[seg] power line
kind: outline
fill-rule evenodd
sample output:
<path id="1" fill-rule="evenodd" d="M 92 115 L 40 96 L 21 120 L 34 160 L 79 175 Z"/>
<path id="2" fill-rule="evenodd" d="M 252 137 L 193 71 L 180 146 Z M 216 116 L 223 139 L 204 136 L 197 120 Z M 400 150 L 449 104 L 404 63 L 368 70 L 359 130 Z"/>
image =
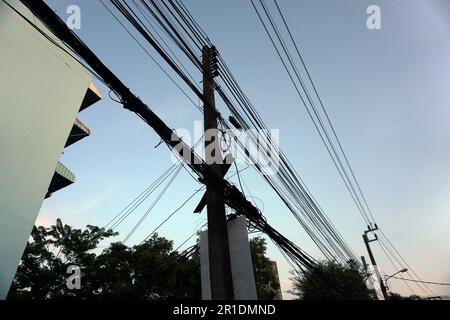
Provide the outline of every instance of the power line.
<path id="1" fill-rule="evenodd" d="M 157 4 L 153 1 L 149 1 L 149 3 L 144 4 L 147 10 L 161 25 L 166 32 L 172 39 L 188 57 L 193 62 L 196 67 L 199 67 L 199 60 L 193 52 L 193 48 L 190 48 L 185 39 L 181 34 L 179 29 L 173 25 L 173 23 L 165 16 L 162 8 L 159 8 Z M 143 22 L 135 16 L 136 15 L 126 3 L 121 3 L 120 1 L 110 0 L 116 7 L 150 43 L 161 55 L 161 50 L 156 42 L 145 32 L 143 27 L 138 24 Z M 322 249 L 331 252 L 326 247 L 325 243 L 319 244 Z M 315 237 L 312 231 L 310 229 L 309 233 L 313 238 Z M 203 100 L 203 96 L 197 92 L 199 98 Z M 222 94 L 222 97 L 227 97 L 224 93 L 217 88 Z M 322 228 L 317 225 L 318 219 L 316 223 L 316 228 Z M 174 20 L 180 22 L 179 18 Z M 187 28 L 181 27 L 183 31 Z M 320 241 L 316 237 L 316 242 Z M 154 8 L 156 12 L 152 12 Z M 180 19 L 185 21 L 188 19 Z M 323 240 L 328 242 L 331 240 Z M 149 7 L 151 3 L 152 7 Z M 169 8 L 165 6 L 167 10 Z"/>
<path id="2" fill-rule="evenodd" d="M 262 7 L 277 38 L 280 43 L 290 65 L 293 70 L 294 76 L 291 72 L 277 45 L 253 0 L 251 0 L 254 9 L 280 59 L 286 72 L 288 75 L 297 93 L 316 129 L 327 151 L 352 198 L 367 225 L 371 224 L 362 206 L 351 182 L 333 143 L 331 140 L 329 135 L 310 95 L 299 73 L 296 65 L 292 58 L 280 33 L 269 11 L 264 2 L 260 0 Z M 295 77 L 300 84 L 303 91 L 306 96 L 306 101 L 301 92 L 301 91 L 294 78 Z"/>
<path id="3" fill-rule="evenodd" d="M 109 221 L 102 227 L 105 229 L 110 225 L 122 219 L 126 215 L 128 216 L 129 210 L 134 210 L 153 192 L 155 185 L 175 169 L 176 165 L 175 163 L 170 167 L 153 182 L 143 191 L 130 202 L 117 214 Z"/>
<path id="4" fill-rule="evenodd" d="M 130 31 L 111 10 L 104 2 L 103 0 L 100 0 L 100 2 L 103 6 L 111 15 L 122 27 L 128 34 L 138 45 L 151 59 L 158 67 L 169 79 L 180 91 L 197 109 L 198 107 L 197 105 L 194 101 L 187 93 L 173 78 L 162 66 L 153 56 Z M 189 76 L 192 80 L 192 77 L 189 73 Z M 202 111 L 201 109 L 198 110 Z"/>
<path id="5" fill-rule="evenodd" d="M 143 222 L 148 216 L 153 209 L 157 204 L 162 197 L 166 192 L 177 176 L 183 167 L 180 165 L 176 171 L 174 173 L 172 177 L 167 183 L 163 189 L 157 197 L 144 214 L 141 218 L 127 235 L 123 241 L 124 243 L 128 241 L 128 240 L 135 232 Z"/>
<path id="6" fill-rule="evenodd" d="M 188 70 L 187 70 L 178 57 L 164 39 L 163 37 L 156 29 L 153 25 L 158 26 L 163 33 L 164 31 L 159 24 L 150 22 L 151 18 L 151 17 L 141 6 L 137 4 L 137 1 L 133 0 L 133 2 L 150 26 L 161 41 L 165 46 L 170 53 L 171 55 L 189 77 L 192 81 L 194 83 L 196 83 L 196 81 Z"/>
<path id="7" fill-rule="evenodd" d="M 388 253 L 382 242 L 378 241 L 378 243 L 380 246 L 383 252 L 387 258 L 390 262 L 394 269 L 393 268 L 394 272 L 395 272 L 402 268 L 402 266 L 400 263 L 399 267 L 395 264 L 391 257 Z M 409 284 L 405 281 L 404 283 L 408 288 L 411 292 L 412 294 L 416 294 Z"/>
<path id="8" fill-rule="evenodd" d="M 389 278 L 399 279 L 404 281 L 408 281 L 413 282 L 426 284 L 437 285 L 446 286 L 450 286 L 450 283 L 437 282 L 425 281 L 410 279 L 403 278 L 401 277 L 393 276 Z"/>
<path id="9" fill-rule="evenodd" d="M 198 229 L 196 228 L 195 232 L 192 234 L 177 247 L 174 251 L 178 251 L 181 247 L 194 237 L 196 235 L 200 232 L 200 228 L 201 229 L 207 225 L 207 223 L 204 224 L 199 228 Z"/>
<path id="10" fill-rule="evenodd" d="M 187 151 L 183 156 L 189 166 L 200 178 L 205 183 L 213 183 L 223 189 L 226 202 L 238 215 L 244 215 L 254 227 L 264 232 L 273 240 L 279 244 L 282 249 L 292 255 L 297 262 L 303 266 L 318 273 L 333 286 L 341 287 L 334 279 L 329 279 L 320 272 L 314 259 L 300 248 L 268 224 L 265 218 L 242 194 L 236 187 L 213 172 L 196 154 L 192 148 L 188 147 L 156 114 L 126 87 L 124 83 L 117 78 L 87 46 L 84 42 L 75 35 L 73 31 L 69 30 L 63 21 L 42 1 L 21 0 L 36 16 L 48 26 L 50 30 L 69 46 L 73 48 L 115 91 L 124 103 L 124 107 L 137 114 L 156 131 L 169 148 L 177 148 L 181 144 Z M 326 226 L 320 225 L 322 216 L 317 214 L 311 222 L 316 224 L 323 236 Z M 139 30 L 144 31 L 134 18 L 132 22 Z M 146 36 L 147 41 L 156 44 L 153 39 Z M 331 247 L 325 249 L 337 249 L 334 244 L 330 243 Z M 123 9 L 123 5 L 116 2 Z M 130 13 L 124 11 L 125 16 Z M 158 53 L 163 54 L 159 48 Z M 296 194 L 291 190 L 292 196 Z M 174 33 L 177 31 L 171 28 Z M 339 288 L 345 291 L 345 288 Z"/>
<path id="11" fill-rule="evenodd" d="M 164 172 L 151 186 L 141 197 L 131 205 L 126 206 L 129 208 L 123 210 L 113 219 L 118 218 L 109 228 L 113 230 L 117 228 L 127 218 L 157 189 L 176 169 L 177 165 L 175 164 L 169 168 L 169 171 Z"/>
<path id="12" fill-rule="evenodd" d="M 311 76 L 308 68 L 302 56 L 296 41 L 295 40 L 283 14 L 278 4 L 278 0 L 273 0 L 281 17 L 285 27 L 293 44 L 302 64 L 302 65 L 306 72 L 308 78 L 318 99 L 322 109 L 326 117 L 327 121 L 331 128 L 334 136 L 338 144 L 339 148 L 343 155 L 346 163 L 356 184 L 357 187 L 367 209 L 371 217 L 373 222 L 375 222 L 375 220 L 369 206 L 363 193 L 361 189 L 358 181 L 350 164 L 347 156 L 338 137 L 335 129 L 331 121 L 327 111 L 319 94 L 315 84 Z"/>
<path id="13" fill-rule="evenodd" d="M 73 50 L 69 46 L 69 48 L 63 46 L 52 38 L 43 30 L 25 16 L 15 8 L 6 0 L 2 0 L 7 6 L 25 21 L 52 44 L 59 49 L 65 53 L 85 68 L 91 74 L 98 80 L 102 83 L 109 88 L 109 87 L 103 80 L 90 66 L 86 64 L 80 56 Z"/>
<path id="14" fill-rule="evenodd" d="M 408 263 L 394 246 L 391 241 L 387 238 L 384 232 L 381 229 L 379 230 L 382 236 L 386 240 L 388 245 L 385 244 L 385 246 L 388 250 L 394 257 L 397 261 L 399 261 L 397 257 L 390 251 L 389 246 L 391 247 L 400 259 L 408 268 L 419 281 L 423 281 Z M 426 289 L 424 289 L 418 282 L 418 286 L 424 291 L 429 291 L 432 295 L 436 295 L 436 293 L 430 288 L 425 284 L 424 285 Z M 413 279 L 413 278 L 408 271 L 408 275 Z M 382 238 L 381 241 L 383 242 Z M 399 264 L 401 264 L 400 261 Z"/>
<path id="15" fill-rule="evenodd" d="M 174 180 L 181 170 L 183 168 L 192 176 L 189 170 L 185 168 L 184 163 L 180 160 L 178 168 L 174 173 L 173 177 L 169 181 L 162 191 L 160 193 L 155 200 L 142 217 L 129 234 L 125 238 L 123 242 L 127 241 L 146 218 L 156 205 Z M 177 212 L 196 194 L 203 189 L 203 187 L 198 190 L 191 196 L 176 210 L 153 231 L 143 242 L 146 240 L 155 232 Z M 170 171 L 167 175 L 163 175 L 164 177 L 161 181 L 155 188 L 156 188 L 174 171 Z M 203 136 L 194 144 L 193 149 L 202 141 Z M 175 163 L 172 167 L 177 165 Z"/>
<path id="16" fill-rule="evenodd" d="M 114 91 L 120 99 L 120 101 L 124 103 L 127 108 L 131 106 L 130 102 L 125 99 L 123 99 L 121 95 L 115 91 Z M 232 198 L 228 198 L 228 203 L 232 205 L 234 208 L 238 208 L 236 205 L 239 203 Z M 148 118 L 144 118 L 141 114 L 135 111 L 144 121 L 148 123 L 153 127 L 154 127 L 155 123 L 149 122 Z M 84 45 L 74 34 L 72 34 L 81 44 L 84 52 L 87 53 L 91 54 L 92 53 L 88 50 L 90 49 L 85 50 Z M 101 67 L 99 68 L 104 68 L 103 64 L 97 59 L 96 64 L 96 68 Z M 261 221 L 260 223 L 259 221 L 260 226 L 264 226 L 268 227 L 267 223 L 265 221 Z M 299 248 L 295 249 L 295 247 L 286 247 L 283 249 L 288 250 L 299 250 Z M 279 239 L 283 239 L 280 234 L 275 234 Z M 297 255 L 297 259 L 302 259 L 303 254 L 301 255 Z M 255 221 L 256 216 L 251 216 L 249 217 Z M 123 96 L 123 88 L 120 88 L 120 92 L 121 92 Z M 134 101 L 133 102 L 140 104 L 138 100 Z M 106 84 L 113 90 L 111 85 L 111 88 L 110 84 Z M 248 213 L 245 211 L 239 211 L 242 213 Z M 109 71 L 109 75 L 114 76 Z M 127 92 L 124 96 L 129 96 Z M 118 221 L 122 221 L 124 220 L 120 220 Z M 127 91 L 126 89 L 125 92 Z M 167 139 L 166 142 L 168 141 Z M 272 229 L 267 229 L 270 230 Z"/>
<path id="17" fill-rule="evenodd" d="M 156 232 L 166 223 L 178 212 L 197 194 L 206 188 L 203 187 L 198 190 L 197 190 L 191 195 L 175 210 L 170 214 L 169 214 L 167 218 L 162 221 L 141 243 L 145 242 L 147 240 Z"/>
<path id="18" fill-rule="evenodd" d="M 166 21 L 166 23 L 169 23 L 169 26 L 164 29 L 167 30 L 172 30 L 172 33 L 168 32 L 172 37 L 177 37 L 178 39 L 178 45 L 180 45 L 180 42 L 187 48 L 183 51 L 188 54 L 189 51 L 191 53 L 191 57 L 193 56 L 192 51 L 193 50 L 188 48 L 185 41 L 183 41 L 183 37 L 179 34 L 179 31 L 175 27 L 170 25 L 169 19 L 165 19 L 163 15 L 161 15 L 162 12 L 161 8 L 156 8 L 162 18 L 157 20 L 161 23 L 162 20 Z M 120 5 L 115 1 L 113 1 L 120 11 L 125 14 L 123 11 L 123 5 L 121 8 Z M 190 59 L 197 63 L 197 59 Z M 320 247 L 325 248 L 323 243 Z M 133 15 L 132 11 L 128 16 Z M 155 6 L 155 3 L 152 1 L 151 3 Z M 311 236 L 314 233 L 310 232 Z M 151 13 L 155 16 L 157 15 L 153 13 Z M 148 5 L 146 9 L 149 9 Z M 316 242 L 318 241 L 317 239 Z"/>
<path id="19" fill-rule="evenodd" d="M 252 4 L 262 24 L 295 88 L 307 110 L 320 136 L 344 183 L 362 216 L 365 222 L 369 225 L 375 224 L 374 217 L 352 167 L 338 137 L 329 115 L 320 96 L 297 44 L 289 27 L 282 11 L 276 0 L 274 2 L 286 30 L 304 69 L 317 99 L 325 116 L 328 125 L 339 148 L 336 148 L 324 125 L 325 124 L 320 115 L 316 110 L 315 104 L 308 91 L 304 83 L 296 65 L 291 56 L 285 42 L 267 5 L 264 0 L 259 1 L 277 38 L 280 43 L 290 65 L 303 90 L 320 126 L 317 125 L 308 108 L 305 100 L 300 93 L 299 89 L 280 52 L 253 0 Z M 340 151 L 351 174 L 348 174 L 336 149 Z M 395 250 L 396 254 L 406 263 L 397 250 Z M 326 142 L 319 129 L 321 128 L 326 139 Z M 384 236 L 389 243 L 393 247 L 389 240 L 383 233 Z M 388 250 L 391 255 L 396 258 L 394 254 Z M 416 273 L 411 269 L 414 275 L 418 277 Z M 329 151 L 331 147 L 333 154 Z M 352 186 L 354 181 L 356 186 Z"/>

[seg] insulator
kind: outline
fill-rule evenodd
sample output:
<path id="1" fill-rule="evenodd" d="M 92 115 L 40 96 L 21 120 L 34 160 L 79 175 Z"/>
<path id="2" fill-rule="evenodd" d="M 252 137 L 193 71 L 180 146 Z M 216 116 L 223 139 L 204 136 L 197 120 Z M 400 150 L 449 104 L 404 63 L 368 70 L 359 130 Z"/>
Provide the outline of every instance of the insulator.
<path id="1" fill-rule="evenodd" d="M 218 61 L 217 56 L 213 56 L 210 60 L 210 63 L 214 65 L 217 65 L 218 63 Z"/>

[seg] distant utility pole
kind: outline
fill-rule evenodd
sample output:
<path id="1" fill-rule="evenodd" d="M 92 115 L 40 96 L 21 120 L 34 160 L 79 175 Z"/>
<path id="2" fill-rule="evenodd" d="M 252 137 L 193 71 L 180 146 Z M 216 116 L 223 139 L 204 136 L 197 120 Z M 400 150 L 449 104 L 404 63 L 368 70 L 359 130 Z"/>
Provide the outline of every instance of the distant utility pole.
<path id="1" fill-rule="evenodd" d="M 226 216 L 223 190 L 218 185 L 208 184 L 206 186 L 207 210 L 209 268 L 211 291 L 211 298 L 214 300 L 234 299 L 229 247 Z M 222 158 L 218 133 L 218 113 L 215 108 L 214 89 L 213 79 L 217 72 L 217 53 L 215 47 L 204 46 L 202 51 L 203 59 L 203 84 L 204 106 L 205 153 L 205 162 L 219 175 L 221 175 Z"/>
<path id="2" fill-rule="evenodd" d="M 377 241 L 378 239 L 377 235 L 375 233 L 375 238 L 370 240 L 369 239 L 367 235 L 369 233 L 378 230 L 378 227 L 375 223 L 375 227 L 368 226 L 368 230 L 364 231 L 363 238 L 373 267 L 378 277 L 379 273 L 378 275 L 377 265 L 371 249 L 370 246 L 370 242 Z M 382 276 L 379 276 L 379 280 L 382 293 L 385 299 L 385 300 L 389 300 L 389 298 L 386 287 L 385 286 L 381 277 Z"/>
<path id="3" fill-rule="evenodd" d="M 364 256 L 361 256 L 361 260 L 364 268 L 365 274 L 368 275 L 369 273 L 368 265 Z M 370 292 L 373 292 L 375 300 L 379 300 L 377 295 L 376 292 L 375 288 L 369 288 Z M 370 282 L 370 279 L 368 279 L 368 282 L 372 284 L 374 284 Z"/>

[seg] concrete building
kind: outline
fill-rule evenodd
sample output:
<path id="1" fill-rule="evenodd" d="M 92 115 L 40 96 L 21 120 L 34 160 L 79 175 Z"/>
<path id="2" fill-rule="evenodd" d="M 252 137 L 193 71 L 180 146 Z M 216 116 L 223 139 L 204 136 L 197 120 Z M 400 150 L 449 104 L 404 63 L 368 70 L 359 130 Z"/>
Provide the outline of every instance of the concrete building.
<path id="1" fill-rule="evenodd" d="M 271 289 L 274 293 L 274 300 L 283 300 L 282 296 L 281 285 L 279 278 L 279 275 L 277 267 L 277 263 L 274 261 L 270 261 L 271 268 L 273 273 L 274 277 L 278 283 L 278 284 L 277 288 L 274 288 L 270 283 Z"/>
<path id="2" fill-rule="evenodd" d="M 91 76 L 81 64 L 61 49 L 64 45 L 57 40 L 31 13 L 19 0 L 8 0 L 9 6 L 4 2 L 0 2 L 0 94 L 0 300 L 5 298 L 43 201 L 47 197 L 57 190 L 74 182 L 74 175 L 59 162 L 62 150 L 89 134 L 89 130 L 76 118 L 79 111 L 87 107 L 99 99 L 99 95 L 91 81 Z"/>
<path id="3" fill-rule="evenodd" d="M 48 198 L 55 192 L 66 187 L 75 182 L 75 175 L 59 161 L 54 173 L 48 188 L 45 198 Z M 74 144 L 90 135 L 90 129 L 86 126 L 77 118 L 76 118 L 66 142 L 64 148 L 66 148 Z M 97 89 L 92 82 L 91 82 L 81 105 L 79 112 L 89 107 L 101 99 L 101 96 Z"/>

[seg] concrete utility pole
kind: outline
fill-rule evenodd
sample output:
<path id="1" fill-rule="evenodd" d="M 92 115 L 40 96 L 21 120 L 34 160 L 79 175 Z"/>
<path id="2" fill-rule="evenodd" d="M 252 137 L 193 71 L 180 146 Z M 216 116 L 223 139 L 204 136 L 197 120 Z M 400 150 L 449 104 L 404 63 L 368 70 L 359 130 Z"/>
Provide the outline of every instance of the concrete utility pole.
<path id="1" fill-rule="evenodd" d="M 368 265 L 364 256 L 361 256 L 361 260 L 364 268 L 365 274 L 368 275 L 369 273 Z M 377 300 L 379 300 L 377 295 L 376 292 L 375 288 L 371 289 L 372 288 L 369 288 L 371 293 L 372 291 L 374 295 L 374 298 Z M 370 281 L 369 278 L 368 281 Z"/>
<path id="2" fill-rule="evenodd" d="M 377 235 L 375 235 L 375 238 L 371 240 L 370 241 L 367 235 L 367 234 L 376 230 L 378 230 L 378 228 L 375 224 L 375 228 L 369 226 L 368 230 L 364 231 L 363 237 L 369 256 L 371 262 L 375 272 L 377 272 L 378 276 L 377 265 L 371 249 L 370 246 L 370 242 L 377 241 L 378 239 Z M 379 279 L 381 290 L 385 300 L 389 300 L 389 298 L 386 287 L 385 286 L 381 277 L 380 275 Z"/>
<path id="3" fill-rule="evenodd" d="M 226 217 L 223 190 L 218 186 L 211 184 L 206 184 L 207 204 L 208 238 L 209 269 L 211 289 L 211 299 L 216 300 L 234 299 L 229 247 Z M 206 46 L 202 49 L 203 61 L 203 80 L 204 112 L 205 148 L 205 162 L 219 175 L 221 175 L 222 157 L 220 151 L 217 120 L 218 116 L 215 106 L 213 77 L 215 72 L 217 62 L 212 60 L 218 59 L 214 47 L 210 48 Z"/>

